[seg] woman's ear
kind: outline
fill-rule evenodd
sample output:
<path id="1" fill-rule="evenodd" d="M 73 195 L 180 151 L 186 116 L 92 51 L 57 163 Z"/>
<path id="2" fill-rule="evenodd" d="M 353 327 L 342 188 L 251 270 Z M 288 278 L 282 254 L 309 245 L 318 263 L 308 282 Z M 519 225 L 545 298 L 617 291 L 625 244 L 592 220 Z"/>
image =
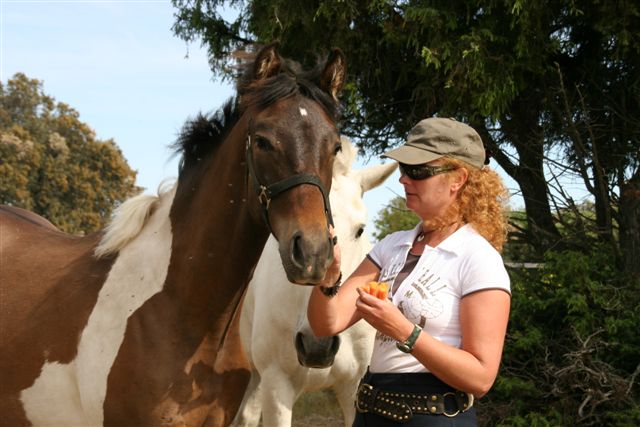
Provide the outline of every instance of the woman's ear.
<path id="1" fill-rule="evenodd" d="M 451 175 L 451 188 L 452 192 L 459 192 L 467 181 L 469 174 L 468 170 L 464 167 L 458 167 Z"/>

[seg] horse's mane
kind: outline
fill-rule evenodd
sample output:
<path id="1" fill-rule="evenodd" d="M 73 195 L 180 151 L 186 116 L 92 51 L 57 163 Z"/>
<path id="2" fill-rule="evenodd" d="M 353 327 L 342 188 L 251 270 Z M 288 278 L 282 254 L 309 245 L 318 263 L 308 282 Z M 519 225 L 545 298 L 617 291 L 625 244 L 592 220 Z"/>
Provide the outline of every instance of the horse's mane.
<path id="1" fill-rule="evenodd" d="M 162 199 L 168 195 L 175 186 L 175 181 L 170 179 L 162 182 L 158 189 L 157 195 L 140 194 L 129 199 L 116 208 L 112 219 L 105 229 L 102 237 L 94 252 L 95 256 L 98 258 L 106 257 L 119 251 L 138 235 Z"/>
<path id="2" fill-rule="evenodd" d="M 201 162 L 220 145 L 230 130 L 237 122 L 245 110 L 252 107 L 263 109 L 281 99 L 299 94 L 318 102 L 333 120 L 337 121 L 339 117 L 339 104 L 331 95 L 320 88 L 319 84 L 326 62 L 326 58 L 320 59 L 315 67 L 305 72 L 297 61 L 282 58 L 279 72 L 268 78 L 257 80 L 253 76 L 254 54 L 244 52 L 235 56 L 241 61 L 238 66 L 239 74 L 236 80 L 236 89 L 237 95 L 227 100 L 217 112 L 207 115 L 200 114 L 195 118 L 187 121 L 183 127 L 176 142 L 172 145 L 175 155 L 181 155 L 179 170 L 180 174 Z"/>

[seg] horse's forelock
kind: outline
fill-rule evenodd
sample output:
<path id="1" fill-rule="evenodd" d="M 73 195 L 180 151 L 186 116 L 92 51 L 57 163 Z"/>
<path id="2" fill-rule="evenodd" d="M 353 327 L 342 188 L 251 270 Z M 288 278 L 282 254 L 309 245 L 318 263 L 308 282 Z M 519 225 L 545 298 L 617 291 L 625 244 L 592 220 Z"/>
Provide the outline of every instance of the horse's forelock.
<path id="1" fill-rule="evenodd" d="M 270 77 L 258 81 L 252 78 L 253 63 L 246 64 L 244 72 L 237 80 L 236 89 L 242 101 L 242 110 L 252 107 L 265 108 L 279 100 L 297 94 L 307 97 L 319 103 L 333 120 L 338 121 L 340 114 L 339 105 L 330 94 L 321 89 L 318 85 L 321 76 L 326 64 L 326 59 L 319 60 L 314 68 L 304 71 L 296 61 L 282 58 L 280 72 Z"/>

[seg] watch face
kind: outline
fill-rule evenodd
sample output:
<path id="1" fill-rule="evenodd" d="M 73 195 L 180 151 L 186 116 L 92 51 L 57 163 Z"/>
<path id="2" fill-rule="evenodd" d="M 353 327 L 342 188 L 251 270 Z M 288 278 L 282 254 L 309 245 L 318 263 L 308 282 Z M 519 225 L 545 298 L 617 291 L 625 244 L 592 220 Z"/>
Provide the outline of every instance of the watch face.
<path id="1" fill-rule="evenodd" d="M 410 347 L 404 343 L 397 342 L 396 345 L 397 348 L 401 351 L 405 353 L 410 353 L 412 349 L 411 347 Z"/>
<path id="2" fill-rule="evenodd" d="M 406 353 L 410 353 L 412 350 L 421 332 L 422 328 L 416 323 L 413 330 L 411 334 L 405 342 L 396 342 L 396 345 L 399 350 Z"/>

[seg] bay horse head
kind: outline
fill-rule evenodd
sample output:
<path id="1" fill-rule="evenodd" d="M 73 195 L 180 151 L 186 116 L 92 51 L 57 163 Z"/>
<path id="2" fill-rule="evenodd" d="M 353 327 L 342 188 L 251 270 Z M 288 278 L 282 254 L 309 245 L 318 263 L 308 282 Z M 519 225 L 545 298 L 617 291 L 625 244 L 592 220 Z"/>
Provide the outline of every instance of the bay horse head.
<path id="1" fill-rule="evenodd" d="M 336 124 L 339 114 L 338 96 L 345 79 L 345 57 L 339 49 L 333 50 L 326 60 L 310 70 L 303 70 L 299 64 L 280 56 L 275 43 L 258 50 L 254 60 L 245 62 L 244 71 L 237 81 L 237 97 L 225 106 L 225 119 L 218 117 L 218 124 L 209 122 L 208 127 L 215 128 L 213 133 L 222 131 L 229 132 L 228 139 L 242 140 L 244 149 L 240 158 L 228 157 L 228 162 L 246 175 L 245 187 L 246 195 L 241 202 L 246 205 L 253 221 L 277 238 L 283 266 L 290 281 L 299 284 L 313 284 L 321 281 L 333 257 L 329 228 L 332 218 L 328 196 L 334 158 L 341 149 L 341 142 Z M 194 123 L 188 125 L 179 145 L 183 153 L 181 175 L 201 161 L 211 148 L 194 136 Z M 220 170 L 209 170 L 212 179 L 220 179 Z M 231 130 L 224 120 L 237 122 Z M 192 180 L 181 176 L 180 180 L 192 185 Z"/>

